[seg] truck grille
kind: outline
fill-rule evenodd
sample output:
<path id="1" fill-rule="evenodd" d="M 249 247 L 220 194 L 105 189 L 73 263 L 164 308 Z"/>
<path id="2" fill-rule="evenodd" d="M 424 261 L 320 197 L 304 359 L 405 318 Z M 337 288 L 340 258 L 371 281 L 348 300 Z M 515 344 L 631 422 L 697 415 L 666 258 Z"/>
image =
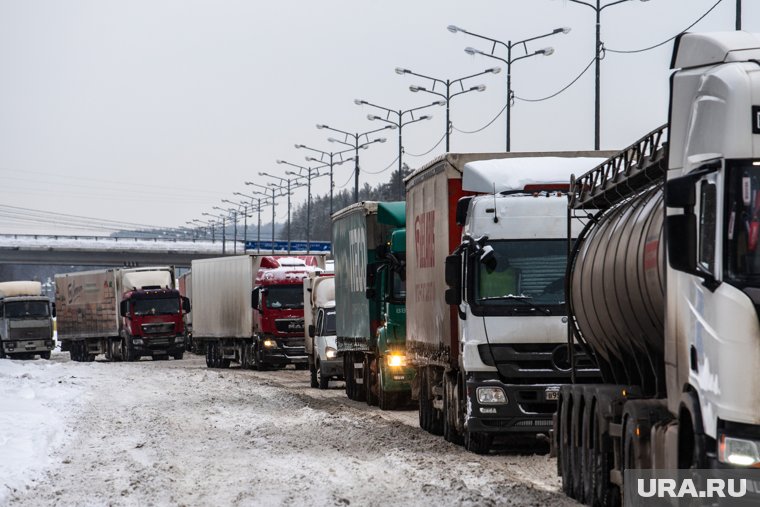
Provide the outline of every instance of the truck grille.
<path id="1" fill-rule="evenodd" d="M 52 332 L 48 326 L 41 326 L 37 327 L 12 327 L 9 332 L 9 340 L 33 340 L 40 339 L 49 340 L 52 336 Z"/>
<path id="2" fill-rule="evenodd" d="M 275 319 L 275 328 L 278 332 L 289 333 L 303 333 L 304 329 L 304 319 Z"/>
<path id="3" fill-rule="evenodd" d="M 142 324 L 142 330 L 145 335 L 149 335 L 166 334 L 173 333 L 176 325 L 172 322 L 168 323 L 150 323 Z"/>
<path id="4" fill-rule="evenodd" d="M 482 361 L 489 366 L 495 366 L 506 383 L 517 384 L 552 384 L 569 382 L 571 378 L 569 352 L 567 344 L 553 344 L 483 344 L 478 346 L 479 353 Z M 575 352 L 576 380 L 583 382 L 592 382 L 600 380 L 600 374 L 592 358 L 585 354 L 580 348 L 576 347 Z"/>

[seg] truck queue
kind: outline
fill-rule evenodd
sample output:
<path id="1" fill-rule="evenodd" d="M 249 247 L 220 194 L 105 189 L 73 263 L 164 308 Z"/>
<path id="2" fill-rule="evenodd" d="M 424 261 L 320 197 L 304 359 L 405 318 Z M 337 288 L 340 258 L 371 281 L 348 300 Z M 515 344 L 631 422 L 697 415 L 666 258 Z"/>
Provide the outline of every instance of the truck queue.
<path id="1" fill-rule="evenodd" d="M 736 468 L 760 466 L 760 405 L 755 388 L 760 374 L 760 256 L 758 247 L 760 194 L 760 37 L 743 32 L 680 35 L 675 43 L 669 122 L 620 152 L 567 152 L 464 154 L 446 153 L 406 177 L 406 202 L 360 202 L 333 214 L 334 270 L 328 270 L 324 256 L 285 257 L 246 255 L 192 261 L 192 288 L 180 294 L 167 267 L 58 276 L 59 336 L 74 360 L 86 361 L 103 352 L 111 360 L 132 360 L 142 355 L 182 358 L 178 342 L 205 353 L 208 367 L 279 368 L 291 364 L 310 373 L 311 387 L 326 388 L 331 379 L 344 379 L 347 397 L 386 409 L 417 405 L 420 427 L 477 453 L 488 453 L 499 440 L 551 438 L 566 494 L 590 505 L 617 505 L 621 498 L 626 470 L 657 468 Z M 187 295 L 193 302 L 192 335 L 185 330 L 190 306 Z M 89 309 L 95 304 L 108 318 L 93 319 Z"/>

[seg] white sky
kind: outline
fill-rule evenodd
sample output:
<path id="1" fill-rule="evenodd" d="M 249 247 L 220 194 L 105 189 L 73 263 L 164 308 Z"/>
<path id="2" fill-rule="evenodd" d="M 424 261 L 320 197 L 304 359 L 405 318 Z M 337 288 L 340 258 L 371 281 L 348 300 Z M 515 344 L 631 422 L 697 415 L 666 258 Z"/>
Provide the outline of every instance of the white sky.
<path id="1" fill-rule="evenodd" d="M 314 128 L 317 122 L 360 133 L 383 125 L 366 119 L 372 108 L 353 105 L 356 97 L 398 110 L 430 103 L 437 97 L 408 91 L 409 85 L 429 85 L 422 79 L 395 74 L 397 65 L 446 80 L 476 73 L 501 62 L 463 53 L 466 46 L 489 50 L 484 41 L 445 30 L 450 23 L 499 40 L 521 40 L 568 25 L 573 31 L 532 43 L 530 50 L 553 45 L 555 55 L 533 57 L 513 64 L 513 87 L 516 97 L 535 98 L 551 94 L 570 82 L 593 58 L 594 15 L 591 9 L 563 0 L 343 0 L 271 2 L 232 0 L 22 0 L 1 0 L 0 5 L 0 177 L 3 191 L 0 204 L 154 225 L 177 226 L 210 211 L 235 192 L 250 193 L 243 181 L 257 179 L 259 170 L 282 175 L 287 167 L 274 163 L 281 158 L 305 166 L 307 152 L 293 148 L 296 142 L 325 150 L 345 148 L 326 141 L 333 134 Z M 636 55 L 608 54 L 602 64 L 602 149 L 620 149 L 666 121 L 671 42 L 660 48 Z M 593 145 L 593 66 L 574 86 L 556 98 L 540 103 L 517 102 L 512 110 L 512 151 L 592 149 Z M 717 0 L 634 0 L 603 11 L 602 39 L 610 49 L 639 49 L 672 37 L 703 14 Z M 501 73 L 472 79 L 470 85 L 485 84 L 488 90 L 455 98 L 450 111 L 455 128 L 472 131 L 490 122 L 506 102 L 506 69 Z M 433 119 L 404 128 L 405 161 L 414 169 L 444 151 L 443 142 L 427 156 L 413 157 L 431 149 L 444 133 L 445 108 L 430 108 Z M 452 133 L 452 151 L 504 151 L 505 125 L 504 115 L 478 134 Z M 397 132 L 386 131 L 387 143 L 362 151 L 362 183 L 385 180 L 396 166 L 381 174 L 369 175 L 388 167 L 397 155 Z M 733 30 L 736 0 L 725 0 L 691 31 Z M 760 2 L 744 0 L 744 30 L 760 32 Z M 52 227 L 32 224 L 19 227 L 0 217 L 0 232 L 50 232 Z M 354 164 L 336 167 L 336 188 L 348 182 Z M 328 192 L 327 177 L 315 181 L 315 194 Z M 295 193 L 295 201 L 306 200 L 303 188 Z M 285 217 L 284 199 L 277 216 Z"/>

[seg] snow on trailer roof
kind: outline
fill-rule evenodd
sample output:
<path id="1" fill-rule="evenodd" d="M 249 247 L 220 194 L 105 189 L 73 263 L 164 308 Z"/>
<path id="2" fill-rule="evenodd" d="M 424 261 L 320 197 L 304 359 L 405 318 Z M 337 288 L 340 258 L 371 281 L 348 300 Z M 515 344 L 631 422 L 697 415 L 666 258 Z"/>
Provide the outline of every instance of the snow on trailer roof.
<path id="1" fill-rule="evenodd" d="M 605 161 L 607 157 L 516 157 L 474 161 L 466 163 L 463 170 L 462 188 L 466 191 L 485 193 L 524 189 L 526 185 L 553 183 L 569 183 L 571 175 L 584 173 Z"/>

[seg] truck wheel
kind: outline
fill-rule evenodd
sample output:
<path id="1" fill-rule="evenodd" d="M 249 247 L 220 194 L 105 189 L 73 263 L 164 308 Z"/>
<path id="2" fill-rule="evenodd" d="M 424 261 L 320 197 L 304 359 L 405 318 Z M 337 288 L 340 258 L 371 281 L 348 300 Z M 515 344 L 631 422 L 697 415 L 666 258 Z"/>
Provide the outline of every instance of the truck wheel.
<path id="1" fill-rule="evenodd" d="M 318 360 L 316 368 L 316 375 L 318 386 L 320 390 L 324 390 L 328 389 L 329 385 L 329 377 L 324 376 L 322 370 L 321 365 L 321 361 Z"/>
<path id="2" fill-rule="evenodd" d="M 262 371 L 264 370 L 264 366 L 261 359 L 259 346 L 258 342 L 253 345 L 253 367 L 255 370 Z"/>
<path id="3" fill-rule="evenodd" d="M 600 433 L 598 418 L 593 425 L 592 438 L 594 441 L 594 449 L 590 471 L 592 487 L 592 497 L 588 499 L 592 505 L 619 505 L 620 493 L 618 487 L 610 482 L 609 477 L 614 459 L 611 448 L 611 441 L 609 435 Z"/>
<path id="4" fill-rule="evenodd" d="M 383 384 L 384 373 L 383 368 L 383 363 L 379 358 L 378 360 L 377 383 L 378 405 L 381 410 L 391 410 L 396 408 L 398 404 L 398 400 L 396 394 L 385 390 Z"/>
<path id="5" fill-rule="evenodd" d="M 184 350 L 181 350 L 179 351 L 173 355 L 173 358 L 176 360 L 182 360 L 184 356 Z"/>
<path id="6" fill-rule="evenodd" d="M 217 360 L 218 368 L 224 369 L 228 369 L 230 367 L 231 361 L 229 358 L 223 358 L 223 347 L 221 342 L 217 342 L 216 345 L 217 356 Z"/>
<path id="7" fill-rule="evenodd" d="M 377 387 L 377 377 L 372 372 L 372 364 L 374 360 L 372 355 L 364 354 L 362 359 L 363 365 L 363 386 L 365 394 L 365 398 L 367 405 L 374 406 L 378 404 Z"/>
<path id="8" fill-rule="evenodd" d="M 469 451 L 480 455 L 484 455 L 489 453 L 492 443 L 492 437 L 489 433 L 475 432 L 471 432 L 465 429 L 464 442 L 464 447 Z"/>
<path id="9" fill-rule="evenodd" d="M 353 367 L 351 353 L 347 352 L 344 356 L 344 366 L 345 388 L 346 395 L 349 399 L 354 400 L 353 387 Z"/>
<path id="10" fill-rule="evenodd" d="M 310 387 L 313 388 L 317 388 L 319 385 L 318 377 L 317 368 L 315 365 L 313 360 L 309 362 L 310 372 Z"/>
<path id="11" fill-rule="evenodd" d="M 443 435 L 445 440 L 458 445 L 462 445 L 462 438 L 457 429 L 456 423 L 459 417 L 459 402 L 457 381 L 458 375 L 451 373 L 446 373 L 444 376 L 444 394 Z"/>
<path id="12" fill-rule="evenodd" d="M 572 476 L 572 486 L 574 494 L 574 498 L 580 502 L 585 503 L 583 484 L 582 456 L 583 430 L 582 426 L 583 421 L 581 407 L 582 398 L 575 400 L 571 414 L 569 454 L 570 462 L 573 471 Z"/>
<path id="13" fill-rule="evenodd" d="M 587 398 L 582 416 L 582 428 L 580 452 L 581 465 L 580 472 L 580 483 L 586 503 L 592 503 L 594 494 L 593 489 L 592 474 L 593 461 L 595 458 L 595 443 L 593 439 L 593 432 L 595 424 L 594 415 L 594 408 L 592 400 Z"/>
<path id="14" fill-rule="evenodd" d="M 212 350 L 211 345 L 212 344 L 208 343 L 206 345 L 206 351 L 205 356 L 207 368 L 212 368 L 213 366 Z"/>
<path id="15" fill-rule="evenodd" d="M 44 352 L 40 353 L 40 358 L 44 360 L 49 360 L 51 357 L 51 352 L 49 351 Z"/>
<path id="16" fill-rule="evenodd" d="M 127 362 L 132 362 L 137 361 L 138 357 L 137 357 L 135 352 L 134 347 L 129 339 L 125 337 L 122 341 L 122 359 Z"/>
<path id="17" fill-rule="evenodd" d="M 559 442 L 558 449 L 558 465 L 561 470 L 562 484 L 562 490 L 569 498 L 574 498 L 573 483 L 573 470 L 570 460 L 570 447 L 572 444 L 571 440 L 570 427 L 571 423 L 570 420 L 571 406 L 568 402 L 568 399 L 561 399 L 558 411 L 560 433 L 557 437 Z"/>
<path id="18" fill-rule="evenodd" d="M 0 359 L 2 359 L 6 358 L 6 355 L 3 349 L 3 346 L 1 342 L 0 343 Z"/>

